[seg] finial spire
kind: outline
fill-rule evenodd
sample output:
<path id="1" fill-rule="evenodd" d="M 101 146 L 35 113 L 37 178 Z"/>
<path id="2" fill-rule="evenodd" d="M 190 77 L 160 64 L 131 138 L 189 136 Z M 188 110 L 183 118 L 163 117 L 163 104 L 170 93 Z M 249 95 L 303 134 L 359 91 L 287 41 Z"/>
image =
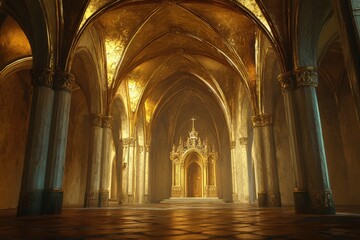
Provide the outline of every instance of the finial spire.
<path id="1" fill-rule="evenodd" d="M 192 123 L 192 130 L 195 130 L 195 125 L 194 124 L 196 119 L 194 117 L 191 119 Z"/>

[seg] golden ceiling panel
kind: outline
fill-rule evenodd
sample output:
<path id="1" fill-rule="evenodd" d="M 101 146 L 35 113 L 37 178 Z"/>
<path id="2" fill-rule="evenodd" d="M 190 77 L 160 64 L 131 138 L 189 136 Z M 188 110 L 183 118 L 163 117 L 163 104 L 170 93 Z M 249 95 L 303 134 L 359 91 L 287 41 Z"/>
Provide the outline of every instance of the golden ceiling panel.
<path id="1" fill-rule="evenodd" d="M 0 69 L 11 63 L 13 61 L 23 57 L 31 55 L 31 50 L 30 45 L 26 36 L 22 30 L 16 22 L 11 17 L 7 17 L 3 24 L 1 25 L 0 32 Z"/>
<path id="2" fill-rule="evenodd" d="M 266 18 L 262 12 L 260 8 L 256 2 L 256 0 L 235 0 L 244 6 L 251 11 L 254 15 L 264 26 L 271 35 L 273 35 L 272 31 L 268 22 Z"/>
<path id="3" fill-rule="evenodd" d="M 88 4 L 87 8 L 85 12 L 79 28 L 80 29 L 82 28 L 85 23 L 97 10 L 101 9 L 101 8 L 109 3 L 115 1 L 113 0 L 90 0 Z"/>

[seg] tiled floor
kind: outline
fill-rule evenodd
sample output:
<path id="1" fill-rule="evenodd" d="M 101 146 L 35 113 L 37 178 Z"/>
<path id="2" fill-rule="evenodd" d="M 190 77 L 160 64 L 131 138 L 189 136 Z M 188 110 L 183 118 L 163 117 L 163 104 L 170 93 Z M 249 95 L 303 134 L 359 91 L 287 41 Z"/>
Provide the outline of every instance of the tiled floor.
<path id="1" fill-rule="evenodd" d="M 262 209 L 231 204 L 193 204 L 189 205 L 159 204 L 132 206 L 103 209 L 63 209 L 62 215 L 16 218 L 14 210 L 0 210 L 0 239 L 180 239 L 184 240 L 201 239 L 314 239 L 360 239 L 360 214 L 350 213 L 349 209 L 338 209 L 338 214 L 329 216 L 309 215 L 295 215 L 292 208 Z"/>

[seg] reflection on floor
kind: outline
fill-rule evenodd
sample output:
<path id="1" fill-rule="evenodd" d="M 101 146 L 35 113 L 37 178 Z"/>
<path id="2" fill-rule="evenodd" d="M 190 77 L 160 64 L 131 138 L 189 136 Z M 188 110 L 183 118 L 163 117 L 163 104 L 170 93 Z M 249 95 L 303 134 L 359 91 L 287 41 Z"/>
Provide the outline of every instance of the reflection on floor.
<path id="1" fill-rule="evenodd" d="M 295 215 L 292 208 L 282 208 L 262 209 L 231 204 L 188 204 L 184 205 L 174 204 L 152 204 L 146 205 L 120 207 L 103 209 L 63 209 L 62 215 L 19 218 L 15 217 L 15 210 L 0 210 L 0 239 L 184 239 L 188 240 L 193 239 L 360 239 L 360 218 L 359 209 L 338 209 L 338 214 L 329 216 L 309 215 Z"/>

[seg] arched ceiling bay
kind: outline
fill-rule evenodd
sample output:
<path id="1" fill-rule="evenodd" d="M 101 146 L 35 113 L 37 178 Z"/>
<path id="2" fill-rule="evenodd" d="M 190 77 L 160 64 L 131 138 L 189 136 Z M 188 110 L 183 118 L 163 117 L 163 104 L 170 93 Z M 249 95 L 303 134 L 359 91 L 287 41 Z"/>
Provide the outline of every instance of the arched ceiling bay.
<path id="1" fill-rule="evenodd" d="M 255 86 L 253 82 L 256 78 L 255 67 L 255 48 L 256 34 L 259 30 L 256 23 L 244 12 L 230 4 L 223 4 L 205 1 L 137 1 L 132 4 L 120 4 L 99 15 L 92 23 L 98 27 L 92 29 L 99 29 L 99 35 L 105 47 L 104 54 L 106 61 L 107 84 L 111 98 L 115 96 L 122 81 L 127 82 L 130 100 L 130 108 L 134 113 L 142 104 L 155 106 L 176 78 L 186 74 L 196 76 L 192 79 L 201 79 L 216 101 L 223 107 L 225 112 L 229 111 L 228 104 L 239 82 L 243 84 L 251 98 L 256 99 L 250 86 Z"/>

